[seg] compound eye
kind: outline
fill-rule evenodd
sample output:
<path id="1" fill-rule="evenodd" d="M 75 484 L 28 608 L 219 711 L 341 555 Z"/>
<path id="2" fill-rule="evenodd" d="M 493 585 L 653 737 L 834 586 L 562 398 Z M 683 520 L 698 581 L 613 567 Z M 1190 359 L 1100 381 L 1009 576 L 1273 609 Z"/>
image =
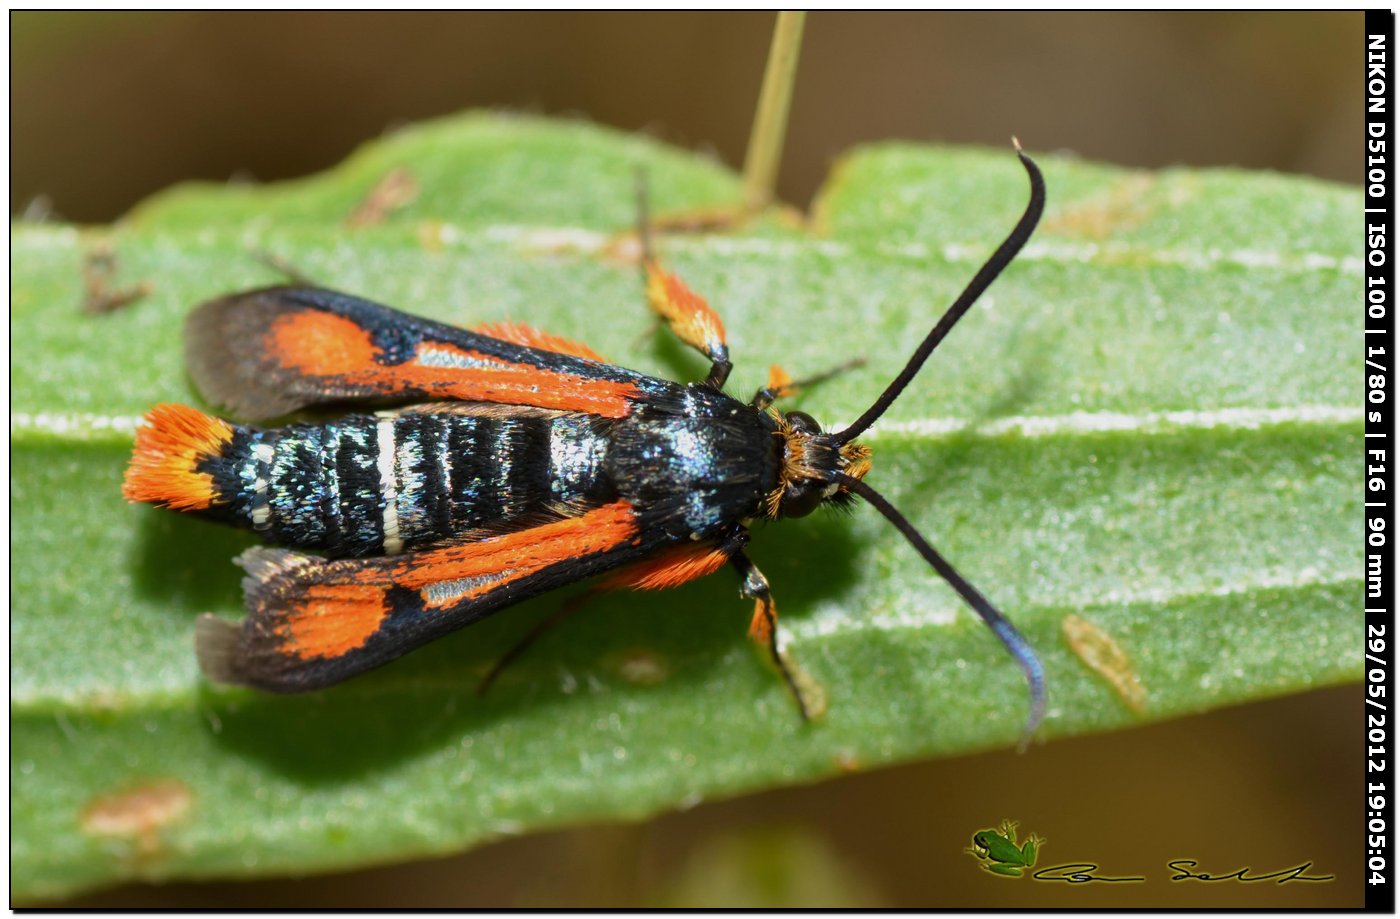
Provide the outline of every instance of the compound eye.
<path id="1" fill-rule="evenodd" d="M 821 434 L 820 424 L 809 414 L 801 411 L 790 411 L 785 414 L 786 421 L 797 431 L 806 434 Z"/>
<path id="2" fill-rule="evenodd" d="M 804 481 L 789 486 L 785 491 L 781 502 L 780 511 L 783 517 L 798 518 L 809 515 L 819 506 L 824 498 L 824 483 L 813 481 Z"/>

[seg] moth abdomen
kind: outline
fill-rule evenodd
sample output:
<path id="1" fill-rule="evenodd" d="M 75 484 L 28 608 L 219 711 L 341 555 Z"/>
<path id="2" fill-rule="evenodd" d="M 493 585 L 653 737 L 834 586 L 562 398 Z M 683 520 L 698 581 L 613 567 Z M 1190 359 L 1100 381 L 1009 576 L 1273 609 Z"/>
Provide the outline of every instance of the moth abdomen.
<path id="1" fill-rule="evenodd" d="M 462 406 L 351 415 L 326 423 L 301 423 L 266 429 L 235 425 L 183 406 L 164 405 L 152 410 L 138 435 L 137 458 L 127 473 L 126 497 L 185 510 L 257 532 L 271 542 L 340 557 L 391 555 L 441 542 L 458 533 L 546 512 L 562 504 L 591 504 L 610 499 L 615 492 L 602 466 L 608 443 L 607 423 L 573 413 L 499 410 L 473 412 Z"/>

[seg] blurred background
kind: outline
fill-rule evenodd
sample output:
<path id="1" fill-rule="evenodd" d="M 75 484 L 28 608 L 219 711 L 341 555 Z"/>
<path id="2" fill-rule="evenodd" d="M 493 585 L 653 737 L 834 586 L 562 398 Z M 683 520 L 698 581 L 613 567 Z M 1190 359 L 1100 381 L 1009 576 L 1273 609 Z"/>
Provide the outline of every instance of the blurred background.
<path id="1" fill-rule="evenodd" d="M 43 195 L 66 220 L 95 223 L 116 218 L 141 198 L 183 178 L 271 180 L 320 171 L 392 126 L 474 107 L 492 107 L 580 117 L 713 153 L 736 168 L 741 164 L 771 33 L 773 15 L 742 13 L 607 14 L 17 13 L 12 16 L 12 202 L 20 208 Z M 1361 76 L 1355 69 L 1362 14 L 818 14 L 808 19 L 779 190 L 788 203 L 805 206 L 835 157 L 854 144 L 883 138 L 1004 145 L 1014 132 L 1033 149 L 1058 149 L 1129 166 L 1228 165 L 1302 173 L 1348 182 L 1361 181 Z"/>
<path id="2" fill-rule="evenodd" d="M 332 876 L 242 884 L 131 886 L 69 902 L 81 907 L 548 906 L 1358 906 L 1362 903 L 1361 690 L 1352 685 L 1109 735 L 891 769 L 699 807 L 639 825 L 587 827 L 501 842 L 460 856 Z M 12 13 L 11 210 L 75 222 L 110 222 L 151 193 L 183 179 L 270 181 L 319 171 L 396 125 L 480 106 L 582 118 L 711 153 L 737 169 L 741 165 L 773 23 L 772 14 L 540 14 Z M 1355 184 L 1362 178 L 1362 14 L 826 14 L 809 16 L 778 192 L 786 202 L 804 208 L 837 156 L 856 144 L 883 139 L 1003 145 L 1014 131 L 1033 149 L 1062 151 L 1134 167 L 1227 165 L 1299 173 Z M 981 873 L 961 850 L 972 832 L 1011 816 L 1052 841 L 1052 863 L 1082 855 L 1124 874 L 1186 856 L 1218 869 L 1278 870 L 1311 860 L 1333 883 L 1066 885 L 1015 883 Z"/>

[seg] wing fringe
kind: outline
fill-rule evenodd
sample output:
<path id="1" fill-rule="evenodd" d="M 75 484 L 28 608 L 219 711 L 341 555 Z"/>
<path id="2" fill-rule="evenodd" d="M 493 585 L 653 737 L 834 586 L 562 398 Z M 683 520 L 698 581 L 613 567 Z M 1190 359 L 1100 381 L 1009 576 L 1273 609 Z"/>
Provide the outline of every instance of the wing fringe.
<path id="1" fill-rule="evenodd" d="M 286 386 L 284 376 L 262 350 L 263 335 L 282 309 L 275 296 L 284 288 L 265 288 L 208 301 L 189 314 L 185 324 L 186 365 L 198 389 L 210 402 L 228 409 L 237 417 L 258 421 L 280 417 L 306 405 L 307 399 Z"/>
<path id="2" fill-rule="evenodd" d="M 239 667 L 240 658 L 239 647 L 243 631 L 242 625 L 230 622 L 207 612 L 196 620 L 195 637 L 195 651 L 199 668 L 212 683 L 247 685 L 247 681 Z"/>

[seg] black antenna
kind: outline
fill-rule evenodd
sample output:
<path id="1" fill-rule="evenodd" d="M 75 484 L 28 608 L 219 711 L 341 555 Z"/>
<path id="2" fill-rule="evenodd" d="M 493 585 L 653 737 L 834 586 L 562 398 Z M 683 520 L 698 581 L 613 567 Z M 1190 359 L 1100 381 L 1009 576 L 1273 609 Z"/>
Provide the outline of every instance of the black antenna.
<path id="1" fill-rule="evenodd" d="M 886 410 L 913 378 L 943 339 L 986 289 L 1015 257 L 1034 231 L 1044 208 L 1045 190 L 1043 178 L 1037 166 L 1023 151 L 1018 140 L 1013 139 L 1017 155 L 1029 175 L 1031 186 L 1031 198 L 1023 215 L 1013 230 L 976 274 L 964 290 L 940 319 L 900 373 L 873 404 L 852 424 L 840 432 L 831 435 L 835 443 L 844 444 L 862 433 Z"/>
<path id="2" fill-rule="evenodd" d="M 1046 711 L 1046 691 L 1043 665 L 1032 647 L 1008 619 L 1003 615 L 935 550 L 902 514 L 881 495 L 861 480 L 837 471 L 832 479 L 849 491 L 857 494 L 881 512 L 924 558 L 960 595 L 977 613 L 997 636 L 1025 673 L 1030 693 L 1030 708 L 1021 744 L 1023 748 L 1043 719 Z"/>

